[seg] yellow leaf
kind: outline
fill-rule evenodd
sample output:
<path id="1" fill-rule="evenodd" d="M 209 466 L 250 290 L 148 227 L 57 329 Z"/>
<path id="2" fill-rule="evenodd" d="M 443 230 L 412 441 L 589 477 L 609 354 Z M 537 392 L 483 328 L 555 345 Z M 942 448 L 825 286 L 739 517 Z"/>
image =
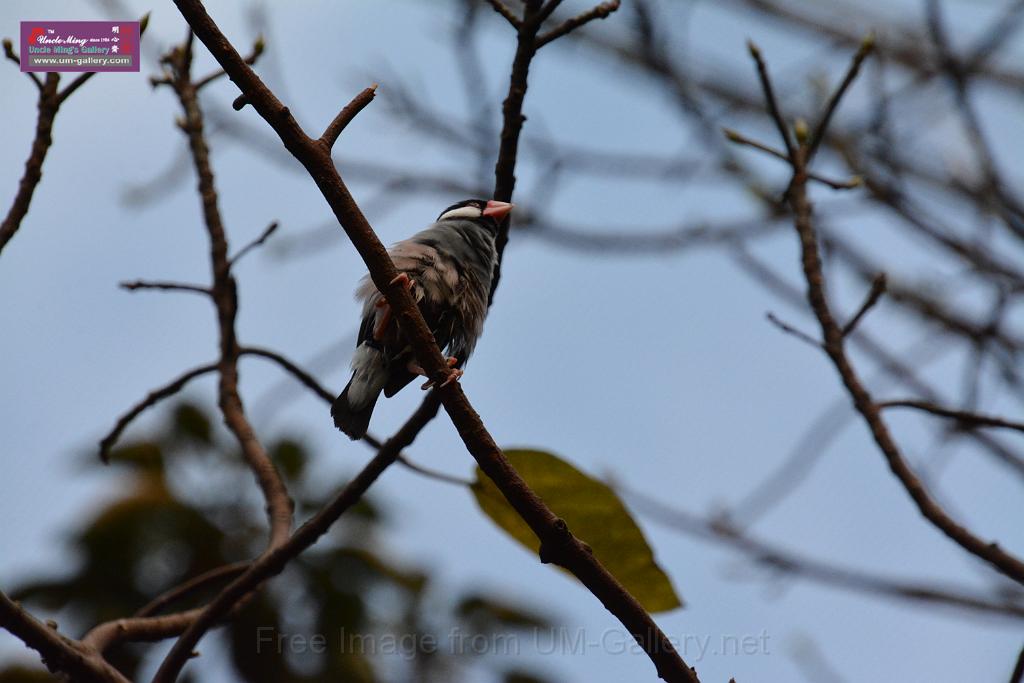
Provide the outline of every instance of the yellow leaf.
<path id="1" fill-rule="evenodd" d="M 555 455 L 540 450 L 504 450 L 505 456 L 536 494 L 564 521 L 575 536 L 590 546 L 599 561 L 650 612 L 661 612 L 680 607 L 682 603 L 668 577 L 655 561 L 652 551 L 641 531 L 615 492 L 604 483 L 585 474 Z M 539 539 L 511 507 L 491 480 L 477 467 L 476 480 L 471 488 L 478 504 L 484 513 L 515 539 L 535 553 L 539 551 Z"/>

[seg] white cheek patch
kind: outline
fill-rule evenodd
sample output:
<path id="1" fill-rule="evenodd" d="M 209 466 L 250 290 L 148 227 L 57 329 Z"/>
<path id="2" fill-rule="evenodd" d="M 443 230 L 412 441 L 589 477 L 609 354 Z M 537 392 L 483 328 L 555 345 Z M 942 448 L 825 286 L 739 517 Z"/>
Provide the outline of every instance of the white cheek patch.
<path id="1" fill-rule="evenodd" d="M 441 215 L 438 220 L 444 220 L 456 218 L 464 218 L 473 219 L 480 218 L 483 213 L 482 209 L 474 206 L 465 206 L 450 210 Z"/>

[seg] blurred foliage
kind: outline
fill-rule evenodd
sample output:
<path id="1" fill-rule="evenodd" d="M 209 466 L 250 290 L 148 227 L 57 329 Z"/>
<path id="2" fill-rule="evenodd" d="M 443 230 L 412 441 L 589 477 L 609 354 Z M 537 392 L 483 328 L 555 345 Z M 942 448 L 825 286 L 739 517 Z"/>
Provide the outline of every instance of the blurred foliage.
<path id="1" fill-rule="evenodd" d="M 683 605 L 668 577 L 654 560 L 653 552 L 638 526 L 615 492 L 605 484 L 585 474 L 558 456 L 543 451 L 506 449 L 504 453 L 512 465 L 533 490 L 568 526 L 572 533 L 591 547 L 596 557 L 636 598 L 650 612 L 668 611 Z M 539 541 L 534 533 L 508 503 L 490 479 L 478 468 L 472 490 L 481 509 L 501 528 L 534 553 L 539 552 Z"/>
<path id="2" fill-rule="evenodd" d="M 453 681 L 475 679 L 482 666 L 497 681 L 544 681 L 518 672 L 501 672 L 496 656 L 451 646 L 451 639 L 487 639 L 551 627 L 546 618 L 494 596 L 468 591 L 464 596 L 438 595 L 427 570 L 391 563 L 381 550 L 378 537 L 386 518 L 374 502 L 365 500 L 340 519 L 333 530 L 244 606 L 227 625 L 201 643 L 204 655 L 231 663 L 235 680 L 265 683 L 408 681 Z M 130 615 L 160 594 L 207 570 L 258 555 L 266 539 L 261 501 L 234 443 L 213 424 L 210 415 L 194 404 L 181 404 L 172 409 L 164 426 L 148 439 L 128 443 L 111 453 L 111 465 L 124 478 L 117 497 L 102 504 L 68 539 L 75 561 L 67 576 L 31 579 L 14 592 L 30 609 L 53 615 L 63 632 L 78 636 L 100 622 Z M 309 474 L 311 455 L 300 439 L 286 437 L 268 441 L 268 450 L 288 482 L 300 522 L 334 493 Z M 108 659 L 133 680 L 138 676 L 153 645 L 125 643 L 108 650 Z M 9 667 L 0 671 L 0 683 L 26 683 L 53 679 L 40 668 Z M 169 612 L 196 606 L 213 595 L 221 583 L 166 607 Z M 194 666 L 188 681 L 216 680 Z M 86 466 L 99 467 L 92 452 Z"/>

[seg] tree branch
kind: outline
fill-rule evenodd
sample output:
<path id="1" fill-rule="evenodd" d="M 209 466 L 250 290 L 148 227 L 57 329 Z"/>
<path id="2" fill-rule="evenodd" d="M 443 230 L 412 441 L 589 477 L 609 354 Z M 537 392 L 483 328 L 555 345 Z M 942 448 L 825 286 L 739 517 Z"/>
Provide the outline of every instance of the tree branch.
<path id="1" fill-rule="evenodd" d="M 496 12 L 508 21 L 511 26 L 517 30 L 519 30 L 521 26 L 521 22 L 511 9 L 500 0 L 487 0 L 488 2 Z"/>
<path id="2" fill-rule="evenodd" d="M 985 561 L 1016 582 L 1024 584 L 1024 562 L 1001 549 L 997 543 L 984 541 L 950 517 L 930 495 L 907 463 L 881 415 L 880 409 L 864 386 L 846 354 L 843 331 L 833 315 L 825 293 L 825 281 L 821 259 L 818 249 L 818 237 L 812 218 L 812 210 L 807 191 L 807 165 L 810 149 L 808 141 L 803 139 L 792 157 L 793 177 L 787 197 L 794 216 L 794 226 L 800 243 L 802 268 L 806 285 L 807 300 L 820 325 L 825 352 L 832 362 L 855 406 L 867 425 L 876 444 L 888 463 L 890 468 L 916 505 L 920 513 L 943 533 L 969 553 Z M 764 71 L 766 102 L 771 113 L 773 108 L 770 101 L 771 83 Z M 862 59 L 859 51 L 854 60 Z M 757 59 L 760 68 L 764 61 Z"/>
<path id="3" fill-rule="evenodd" d="M 320 143 L 329 149 L 333 147 L 341 133 L 360 111 L 366 107 L 374 98 L 378 84 L 374 83 L 357 95 L 342 109 L 325 130 L 320 139 Z"/>
<path id="4" fill-rule="evenodd" d="M 1024 423 L 995 416 L 986 415 L 969 411 L 947 408 L 928 401 L 904 399 L 905 400 L 893 400 L 877 403 L 877 407 L 881 409 L 894 408 L 911 408 L 954 420 L 963 428 L 988 427 L 1003 428 L 1021 432 L 1024 432 Z"/>
<path id="5" fill-rule="evenodd" d="M 169 383 L 152 391 L 141 401 L 120 417 L 111 431 L 100 440 L 99 447 L 99 456 L 104 463 L 108 463 L 111 449 L 118 440 L 123 432 L 144 410 L 177 393 L 191 380 L 208 373 L 216 371 L 218 367 L 218 363 L 210 363 L 188 371 Z"/>
<path id="6" fill-rule="evenodd" d="M 101 655 L 94 650 L 59 634 L 56 629 L 39 621 L 6 595 L 0 591 L 0 625 L 39 653 L 48 669 L 55 673 L 62 672 L 71 675 L 76 682 L 91 683 L 129 683 L 127 679 L 103 659 Z"/>
<path id="7" fill-rule="evenodd" d="M 887 286 L 887 279 L 885 273 L 879 273 L 874 279 L 868 294 L 861 306 L 858 310 L 842 329 L 842 335 L 845 337 L 849 335 L 854 331 L 861 320 L 878 302 L 886 290 Z"/>
<path id="8" fill-rule="evenodd" d="M 208 296 L 212 296 L 212 291 L 207 287 L 191 284 L 166 281 L 154 281 L 137 280 L 123 282 L 118 285 L 127 291 L 146 290 L 179 291 L 202 294 Z"/>
<path id="9" fill-rule="evenodd" d="M 212 277 L 211 289 L 217 315 L 220 343 L 218 402 L 225 424 L 238 441 L 243 456 L 255 476 L 266 501 L 270 535 L 268 547 L 278 545 L 288 538 L 291 528 L 293 506 L 280 474 L 258 439 L 245 413 L 238 387 L 238 367 L 239 348 L 235 327 L 237 312 L 237 293 L 236 282 L 230 272 L 227 237 L 218 205 L 218 198 L 197 90 L 190 73 L 192 57 L 192 31 L 184 46 L 172 50 L 165 59 L 172 71 L 171 85 L 185 113 L 181 126 L 186 136 L 198 179 L 198 189 L 202 206 L 203 219 L 209 236 Z"/>
<path id="10" fill-rule="evenodd" d="M 191 655 L 192 650 L 204 633 L 226 615 L 236 603 L 269 579 L 282 572 L 288 563 L 312 545 L 327 532 L 336 520 L 358 501 L 386 468 L 393 464 L 399 453 L 411 444 L 419 432 L 437 413 L 440 404 L 435 391 L 428 398 L 395 435 L 384 444 L 377 454 L 352 481 L 323 508 L 294 532 L 287 541 L 263 554 L 240 576 L 219 593 L 184 632 L 164 661 L 153 679 L 153 683 L 170 683 L 176 680 L 181 669 Z"/>
<path id="11" fill-rule="evenodd" d="M 229 259 L 229 268 L 233 268 L 236 263 L 249 252 L 265 243 L 268 238 L 278 229 L 279 225 L 278 221 L 273 221 L 265 229 L 255 240 L 246 245 L 237 253 Z"/>
<path id="12" fill-rule="evenodd" d="M 568 34 L 593 20 L 606 18 L 620 8 L 620 0 L 609 0 L 609 1 L 601 3 L 582 13 L 565 21 L 537 38 L 536 48 L 539 49 L 551 42 Z"/>

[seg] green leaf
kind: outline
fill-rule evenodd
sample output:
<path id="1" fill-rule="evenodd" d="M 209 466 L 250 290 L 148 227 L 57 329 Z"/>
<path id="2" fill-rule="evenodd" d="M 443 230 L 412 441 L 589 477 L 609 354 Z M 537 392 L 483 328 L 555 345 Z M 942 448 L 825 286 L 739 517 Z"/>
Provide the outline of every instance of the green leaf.
<path id="1" fill-rule="evenodd" d="M 191 442 L 203 445 L 212 445 L 212 425 L 206 414 L 200 407 L 190 403 L 180 403 L 175 407 L 172 419 L 172 434 L 174 438 L 179 438 L 187 442 Z"/>
<path id="2" fill-rule="evenodd" d="M 553 454 L 535 450 L 504 450 L 505 456 L 536 494 L 560 517 L 564 519 L 572 533 L 591 547 L 596 557 L 630 592 L 650 613 L 667 611 L 683 605 L 668 577 L 654 560 L 653 552 L 639 528 L 617 495 L 606 484 L 587 475 Z M 478 467 L 475 481 L 471 488 L 479 506 L 497 525 L 533 552 L 539 552 L 539 541 L 532 531 L 507 502 L 495 485 Z"/>

